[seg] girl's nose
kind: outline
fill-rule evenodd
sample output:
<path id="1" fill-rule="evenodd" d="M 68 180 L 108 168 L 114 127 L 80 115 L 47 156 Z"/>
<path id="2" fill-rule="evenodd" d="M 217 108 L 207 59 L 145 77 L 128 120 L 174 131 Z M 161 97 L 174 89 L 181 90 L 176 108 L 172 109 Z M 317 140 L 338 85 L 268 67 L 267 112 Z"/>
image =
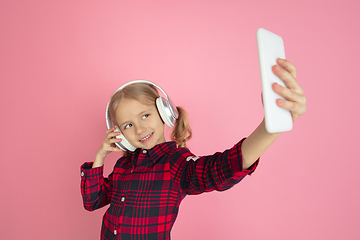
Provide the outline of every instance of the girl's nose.
<path id="1" fill-rule="evenodd" d="M 138 134 L 140 135 L 141 134 L 144 132 L 145 132 L 146 128 L 142 125 L 138 125 L 137 129 L 136 129 Z"/>

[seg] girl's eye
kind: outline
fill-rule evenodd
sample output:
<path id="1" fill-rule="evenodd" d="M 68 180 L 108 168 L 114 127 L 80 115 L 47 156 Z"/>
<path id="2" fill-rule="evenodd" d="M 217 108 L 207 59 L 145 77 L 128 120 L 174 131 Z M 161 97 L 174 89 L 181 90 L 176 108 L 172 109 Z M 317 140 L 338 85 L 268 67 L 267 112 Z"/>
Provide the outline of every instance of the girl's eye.
<path id="1" fill-rule="evenodd" d="M 142 116 L 142 119 L 145 119 L 149 117 L 149 114 L 146 114 Z"/>
<path id="2" fill-rule="evenodd" d="M 124 129 L 128 129 L 128 128 L 132 127 L 132 124 L 127 124 L 124 128 Z"/>

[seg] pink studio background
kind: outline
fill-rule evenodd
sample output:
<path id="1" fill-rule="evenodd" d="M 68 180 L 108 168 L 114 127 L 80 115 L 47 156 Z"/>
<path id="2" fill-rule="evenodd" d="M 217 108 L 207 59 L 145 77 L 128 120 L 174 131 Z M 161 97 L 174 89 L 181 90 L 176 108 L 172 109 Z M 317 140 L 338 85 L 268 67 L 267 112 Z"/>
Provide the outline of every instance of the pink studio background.
<path id="1" fill-rule="evenodd" d="M 0 228 L 1 239 L 99 239 L 101 219 L 106 207 L 91 213 L 84 210 L 80 193 L 80 164 L 92 160 L 105 135 L 105 107 L 112 92 L 125 82 L 136 79 L 147 79 L 156 82 L 170 95 L 174 102 L 187 108 L 194 134 L 189 144 L 194 153 L 202 155 L 225 150 L 253 131 L 262 120 L 261 90 L 255 33 L 260 26 L 281 35 L 285 42 L 287 57 L 297 66 L 299 83 L 304 87 L 308 102 L 308 112 L 296 122 L 293 131 L 284 134 L 263 156 L 257 171 L 230 190 L 221 193 L 215 192 L 185 198 L 172 232 L 172 239 L 246 239 L 250 240 L 277 239 L 360 239 L 359 142 L 359 102 L 360 1 L 286 1 L 282 0 L 222 1 L 52 1 L 2 0 L 0 4 L 1 37 L 0 41 L 1 117 Z M 114 154 L 105 162 L 105 174 L 109 174 L 118 156 Z"/>

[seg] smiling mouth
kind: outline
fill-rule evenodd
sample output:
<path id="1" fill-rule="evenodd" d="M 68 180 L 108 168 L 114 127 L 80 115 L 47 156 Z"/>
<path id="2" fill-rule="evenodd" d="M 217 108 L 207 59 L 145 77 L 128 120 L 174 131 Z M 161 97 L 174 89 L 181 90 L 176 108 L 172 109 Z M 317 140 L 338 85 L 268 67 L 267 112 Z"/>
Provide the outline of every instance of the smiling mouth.
<path id="1" fill-rule="evenodd" d="M 152 132 L 151 134 L 149 134 L 140 140 L 138 141 L 143 142 L 144 142 L 150 138 L 153 134 Z"/>

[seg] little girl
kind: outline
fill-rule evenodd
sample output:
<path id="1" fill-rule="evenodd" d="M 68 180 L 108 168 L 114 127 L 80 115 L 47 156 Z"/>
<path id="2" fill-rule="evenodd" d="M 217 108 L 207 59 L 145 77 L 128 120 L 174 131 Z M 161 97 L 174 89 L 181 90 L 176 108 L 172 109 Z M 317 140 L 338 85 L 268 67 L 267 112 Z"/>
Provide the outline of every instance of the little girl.
<path id="1" fill-rule="evenodd" d="M 114 126 L 107 131 L 105 139 L 97 153 L 94 162 L 85 163 L 81 167 L 81 190 L 85 209 L 91 211 L 110 204 L 103 218 L 101 233 L 101 239 L 120 239 L 124 240 L 137 239 L 170 239 L 170 231 L 176 219 L 180 203 L 186 195 L 192 195 L 215 190 L 220 191 L 229 189 L 255 170 L 260 156 L 277 138 L 281 133 L 270 134 L 265 130 L 264 120 L 248 138 L 242 140 L 226 151 L 207 156 L 198 157 L 189 151 L 185 144 L 191 137 L 191 131 L 186 113 L 182 108 L 176 107 L 167 99 L 159 98 L 156 84 L 131 82 L 114 93 L 109 102 L 108 109 L 108 114 Z M 287 100 L 277 99 L 277 105 L 291 111 L 293 122 L 306 111 L 306 101 L 302 89 L 296 80 L 296 71 L 294 66 L 286 60 L 278 58 L 277 65 L 273 66 L 273 72 L 285 82 L 287 88 L 274 83 L 273 90 Z M 103 178 L 103 167 L 104 159 L 109 153 L 123 151 L 115 146 L 126 140 L 134 147 L 131 151 L 126 148 L 124 154 L 116 163 L 112 172 L 107 178 Z M 166 142 L 164 133 L 164 122 L 169 126 L 175 125 L 171 136 L 173 141 Z M 122 133 L 125 139 L 118 138 Z M 121 132 L 115 131 L 116 127 Z"/>

